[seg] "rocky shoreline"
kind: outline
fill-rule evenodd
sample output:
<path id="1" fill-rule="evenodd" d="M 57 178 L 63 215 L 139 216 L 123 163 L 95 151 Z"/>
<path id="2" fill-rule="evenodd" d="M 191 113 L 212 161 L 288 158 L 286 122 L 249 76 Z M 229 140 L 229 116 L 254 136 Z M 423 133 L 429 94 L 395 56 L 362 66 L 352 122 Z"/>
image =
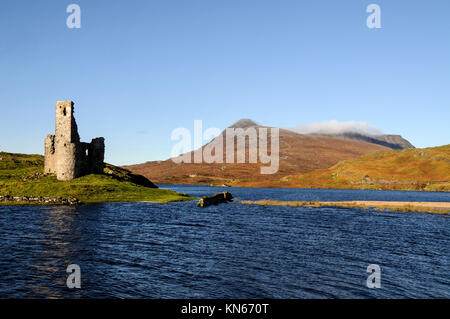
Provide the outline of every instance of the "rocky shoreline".
<path id="1" fill-rule="evenodd" d="M 75 198 L 63 198 L 59 197 L 55 198 L 51 197 L 29 196 L 11 196 L 7 195 L 5 196 L 0 196 L 0 203 L 4 202 L 9 203 L 26 203 L 33 204 L 56 205 L 78 205 L 82 202 Z"/>

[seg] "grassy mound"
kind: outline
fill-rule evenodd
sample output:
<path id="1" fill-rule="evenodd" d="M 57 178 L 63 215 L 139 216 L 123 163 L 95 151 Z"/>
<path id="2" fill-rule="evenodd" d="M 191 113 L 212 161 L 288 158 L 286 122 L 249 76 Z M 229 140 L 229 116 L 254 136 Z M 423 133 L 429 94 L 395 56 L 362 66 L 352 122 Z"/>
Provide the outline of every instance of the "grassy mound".
<path id="1" fill-rule="evenodd" d="M 140 201 L 163 202 L 193 200 L 189 196 L 172 191 L 158 188 L 146 178 L 115 166 L 107 164 L 103 174 L 93 174 L 81 177 L 71 181 L 58 181 L 55 176 L 43 174 L 44 164 L 44 158 L 40 155 L 29 155 L 0 152 L 0 195 L 7 196 L 30 196 L 76 198 L 84 203 L 107 202 L 119 202 Z"/>
<path id="2" fill-rule="evenodd" d="M 372 189 L 442 191 L 450 191 L 450 144 L 439 147 L 420 149 L 407 149 L 400 151 L 379 151 L 365 155 L 353 160 L 342 161 L 328 169 L 323 169 L 300 175 L 286 176 L 280 180 L 280 185 L 295 187 Z"/>

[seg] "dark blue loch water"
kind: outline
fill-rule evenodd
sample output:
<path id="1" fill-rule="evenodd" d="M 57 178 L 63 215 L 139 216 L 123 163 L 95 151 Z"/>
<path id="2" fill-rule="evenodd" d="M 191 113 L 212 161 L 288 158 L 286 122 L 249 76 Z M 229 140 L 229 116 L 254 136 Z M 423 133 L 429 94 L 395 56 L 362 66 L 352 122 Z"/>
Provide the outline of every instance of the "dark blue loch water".
<path id="1" fill-rule="evenodd" d="M 111 203 L 68 207 L 0 206 L 0 298 L 20 297 L 89 298 L 115 297 L 122 298 L 422 298 L 450 298 L 450 293 L 450 221 L 449 216 L 419 213 L 396 213 L 337 208 L 296 208 L 268 207 L 231 203 L 202 209 L 196 208 L 195 202 L 165 204 L 143 203 Z M 319 200 L 385 200 L 450 201 L 450 194 L 409 192 L 244 188 L 227 189 L 238 199 Z M 66 266 L 74 263 L 81 267 L 81 289 L 70 290 L 66 286 Z M 381 289 L 366 288 L 368 264 L 378 264 L 381 268 Z M 215 193 L 223 189 L 204 186 L 165 186 L 197 196 Z"/>

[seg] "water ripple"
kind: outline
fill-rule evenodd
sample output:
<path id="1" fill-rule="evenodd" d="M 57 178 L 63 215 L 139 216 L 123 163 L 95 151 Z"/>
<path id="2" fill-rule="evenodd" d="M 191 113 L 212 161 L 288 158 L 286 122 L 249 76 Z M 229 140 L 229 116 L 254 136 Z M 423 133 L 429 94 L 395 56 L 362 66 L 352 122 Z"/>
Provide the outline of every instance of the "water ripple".
<path id="1" fill-rule="evenodd" d="M 273 207 L 233 204 L 197 209 L 194 202 L 165 204 L 143 203 L 110 203 L 70 207 L 0 206 L 0 297 L 70 298 L 264 298 L 450 298 L 449 249 L 449 216 L 414 213 L 391 213 L 341 208 Z M 380 192 L 323 190 L 232 189 L 234 197 L 252 200 L 267 198 L 285 200 L 321 200 L 328 194 L 330 200 L 366 199 L 373 200 L 380 196 Z M 80 264 L 82 271 L 82 290 L 69 290 L 66 286 L 66 266 L 72 263 Z M 382 271 L 382 289 L 368 289 L 365 284 L 367 264 L 380 264 Z M 207 187 L 180 186 L 176 190 L 201 195 L 220 191 Z M 408 200 L 412 192 L 384 192 L 384 200 Z M 448 194 L 420 193 L 419 200 L 449 200 Z"/>

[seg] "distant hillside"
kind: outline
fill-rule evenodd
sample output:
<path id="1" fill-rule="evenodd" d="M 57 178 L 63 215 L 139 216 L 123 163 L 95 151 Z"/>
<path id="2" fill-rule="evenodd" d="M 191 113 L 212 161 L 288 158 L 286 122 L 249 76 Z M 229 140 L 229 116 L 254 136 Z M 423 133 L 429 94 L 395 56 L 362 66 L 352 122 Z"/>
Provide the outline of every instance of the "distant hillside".
<path id="1" fill-rule="evenodd" d="M 0 152 L 0 196 L 17 197 L 75 198 L 84 203 L 119 201 L 143 201 L 162 202 L 192 199 L 169 190 L 159 189 L 145 177 L 134 174 L 122 168 L 107 164 L 103 174 L 92 174 L 69 181 L 58 181 L 54 175 L 44 175 L 44 157 L 40 155 L 31 155 Z"/>
<path id="2" fill-rule="evenodd" d="M 400 151 L 379 151 L 362 156 L 356 159 L 342 161 L 327 169 L 322 169 L 304 174 L 297 174 L 281 178 L 277 183 L 265 183 L 251 186 L 301 187 L 310 188 L 342 188 L 375 189 L 415 190 L 438 191 L 450 191 L 450 144 L 439 147 L 420 149 L 407 149 Z"/>
<path id="3" fill-rule="evenodd" d="M 352 121 L 346 122 L 341 122 L 335 120 L 327 121 L 301 125 L 288 129 L 297 133 L 302 134 L 337 137 L 355 140 L 363 141 L 384 146 L 395 150 L 399 150 L 409 148 L 414 148 L 414 146 L 400 135 L 386 134 L 381 134 L 381 131 L 377 128 L 369 125 L 363 122 L 356 122 Z"/>
<path id="4" fill-rule="evenodd" d="M 286 175 L 310 172 L 317 169 L 327 168 L 343 160 L 356 158 L 361 155 L 380 150 L 389 150 L 384 146 L 368 142 L 339 137 L 299 134 L 288 130 L 280 129 L 280 162 L 279 171 L 272 175 L 264 175 L 260 173 L 260 167 L 268 165 L 259 163 L 253 164 L 248 162 L 240 164 L 218 163 L 207 164 L 185 163 L 177 164 L 170 159 L 163 161 L 154 161 L 124 167 L 136 173 L 143 175 L 156 183 L 165 184 L 193 184 L 236 185 L 242 182 L 258 182 L 270 180 L 277 180 Z M 242 119 L 230 126 L 234 128 L 264 127 L 249 119 Z M 218 138 L 223 138 L 223 132 Z M 247 145 L 246 150 L 247 155 L 249 150 Z M 226 153 L 224 148 L 224 159 Z"/>
<path id="5" fill-rule="evenodd" d="M 365 141 L 371 143 L 380 145 L 396 150 L 400 150 L 408 148 L 415 148 L 410 142 L 399 135 L 371 135 L 349 132 L 346 133 L 330 135 L 324 135 L 327 136 L 341 137 L 356 140 Z"/>

